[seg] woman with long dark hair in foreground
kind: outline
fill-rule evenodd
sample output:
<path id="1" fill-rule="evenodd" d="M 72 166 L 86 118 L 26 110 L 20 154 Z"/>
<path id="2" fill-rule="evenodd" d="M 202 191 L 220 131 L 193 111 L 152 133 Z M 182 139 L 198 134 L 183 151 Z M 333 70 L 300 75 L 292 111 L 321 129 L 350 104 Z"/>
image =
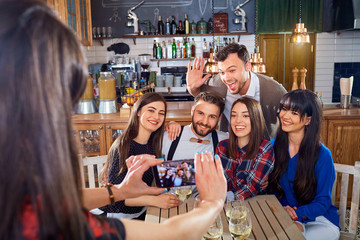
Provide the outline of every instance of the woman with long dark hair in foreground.
<path id="1" fill-rule="evenodd" d="M 107 189 L 96 189 L 91 191 L 92 195 L 86 194 L 82 190 L 80 171 L 81 165 L 79 160 L 71 122 L 71 110 L 82 94 L 85 88 L 87 71 L 85 61 L 77 38 L 71 30 L 58 20 L 51 10 L 41 1 L 12 0 L 0 2 L 0 153 L 0 168 L 2 172 L 0 176 L 0 214 L 2 218 L 0 229 L 0 239 L 169 239 L 169 235 L 175 239 L 199 239 L 222 209 L 226 191 L 226 185 L 220 160 L 208 154 L 195 155 L 196 181 L 202 202 L 199 207 L 186 214 L 174 217 L 160 224 L 128 220 L 108 219 L 101 219 L 87 212 L 83 207 L 86 202 L 100 202 Z M 125 196 L 135 197 L 149 191 L 150 187 L 140 180 L 138 171 L 145 172 L 142 166 L 149 166 L 140 161 L 142 157 L 131 157 L 126 161 L 128 172 L 120 188 Z M 141 160 L 147 160 L 153 164 L 158 163 L 155 158 L 144 155 Z M 131 185 L 139 187 L 137 195 Z"/>
<path id="2" fill-rule="evenodd" d="M 308 90 L 296 90 L 285 94 L 280 103 L 279 112 L 279 116 L 281 127 L 278 131 L 276 138 L 271 141 L 274 146 L 275 158 L 275 164 L 274 171 L 270 174 L 269 181 L 270 189 L 277 194 L 280 201 L 290 216 L 295 222 L 306 238 L 317 240 L 323 239 L 327 240 L 339 238 L 339 218 L 336 207 L 331 202 L 331 193 L 335 177 L 335 171 L 333 161 L 330 150 L 323 145 L 320 141 L 320 133 L 322 114 L 322 109 L 318 97 L 312 92 Z"/>

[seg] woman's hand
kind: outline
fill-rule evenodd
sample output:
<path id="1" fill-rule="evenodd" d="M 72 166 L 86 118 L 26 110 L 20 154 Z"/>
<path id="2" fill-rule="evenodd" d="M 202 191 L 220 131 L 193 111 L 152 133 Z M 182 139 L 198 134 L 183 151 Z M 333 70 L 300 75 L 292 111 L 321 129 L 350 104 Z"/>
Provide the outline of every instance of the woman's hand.
<path id="1" fill-rule="evenodd" d="M 285 211 L 288 213 L 290 217 L 293 221 L 297 221 L 298 219 L 298 217 L 295 211 L 297 208 L 295 207 L 293 208 L 288 205 L 284 207 Z"/>
<path id="2" fill-rule="evenodd" d="M 173 141 L 180 135 L 181 129 L 181 125 L 178 123 L 174 121 L 171 121 L 165 125 L 165 129 L 168 133 L 169 138 L 172 142 Z"/>
<path id="3" fill-rule="evenodd" d="M 195 157 L 195 173 L 196 171 L 195 178 L 196 184 L 200 197 L 201 201 L 219 201 L 223 204 L 225 200 L 227 190 L 226 185 L 226 180 L 223 173 L 223 168 L 220 159 L 218 155 L 216 155 L 215 160 L 211 153 L 207 152 L 206 153 L 196 154 Z"/>
<path id="4" fill-rule="evenodd" d="M 150 187 L 145 183 L 142 179 L 144 172 L 148 170 L 152 166 L 160 165 L 163 161 L 156 159 L 154 155 L 142 154 L 144 155 L 131 156 L 126 160 L 126 164 L 128 168 L 128 171 L 122 183 L 118 185 L 114 185 L 113 191 L 115 195 L 115 199 L 135 198 L 144 195 L 156 195 L 160 193 L 165 190 L 164 188 Z"/>
<path id="5" fill-rule="evenodd" d="M 164 209 L 168 209 L 174 207 L 179 206 L 181 202 L 180 201 L 176 196 L 170 193 L 164 193 L 157 196 L 153 196 L 154 198 L 154 206 L 157 207 Z"/>

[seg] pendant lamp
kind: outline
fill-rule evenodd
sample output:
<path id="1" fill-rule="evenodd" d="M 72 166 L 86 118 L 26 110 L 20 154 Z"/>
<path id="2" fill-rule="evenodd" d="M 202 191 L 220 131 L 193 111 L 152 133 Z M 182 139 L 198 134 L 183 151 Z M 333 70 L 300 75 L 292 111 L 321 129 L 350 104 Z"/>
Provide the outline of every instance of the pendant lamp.
<path id="1" fill-rule="evenodd" d="M 257 41 L 258 43 L 257 36 L 257 14 L 257 5 L 256 0 L 255 1 L 255 40 L 255 45 L 254 54 L 251 54 L 251 60 L 250 58 L 251 66 L 251 71 L 255 73 L 266 73 L 266 68 L 265 64 L 260 56 L 260 54 L 258 51 L 258 46 Z"/>
<path id="2" fill-rule="evenodd" d="M 310 43 L 310 38 L 306 28 L 305 29 L 304 23 L 301 23 L 301 10 L 302 3 L 301 5 L 301 0 L 299 0 L 299 22 L 296 24 L 294 29 L 290 38 L 290 42 L 293 43 Z"/>
<path id="3" fill-rule="evenodd" d="M 204 72 L 213 75 L 217 74 L 219 72 L 217 62 L 214 61 L 214 49 L 215 37 L 214 30 L 213 28 L 212 35 L 212 42 L 213 52 L 210 53 L 210 57 L 207 61 L 204 68 Z M 214 0 L 211 0 L 212 4 L 212 17 L 214 20 Z"/>

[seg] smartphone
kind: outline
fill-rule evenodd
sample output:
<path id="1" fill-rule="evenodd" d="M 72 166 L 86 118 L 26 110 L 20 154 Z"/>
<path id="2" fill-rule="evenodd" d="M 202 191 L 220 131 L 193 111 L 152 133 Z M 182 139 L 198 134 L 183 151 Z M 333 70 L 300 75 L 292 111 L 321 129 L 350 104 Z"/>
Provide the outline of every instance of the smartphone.
<path id="1" fill-rule="evenodd" d="M 157 187 L 168 188 L 195 185 L 195 176 L 194 159 L 187 159 L 183 160 L 169 161 L 165 161 L 160 165 L 155 166 L 157 167 L 153 167 L 153 169 L 156 185 Z"/>

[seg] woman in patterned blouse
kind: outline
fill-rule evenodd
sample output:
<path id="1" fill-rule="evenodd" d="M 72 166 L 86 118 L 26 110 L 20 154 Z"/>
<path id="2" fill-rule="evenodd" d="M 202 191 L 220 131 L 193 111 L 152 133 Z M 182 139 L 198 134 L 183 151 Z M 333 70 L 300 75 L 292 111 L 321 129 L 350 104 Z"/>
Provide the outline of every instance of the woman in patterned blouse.
<path id="1" fill-rule="evenodd" d="M 241 97 L 232 104 L 230 123 L 231 127 L 229 135 L 229 139 L 221 141 L 218 145 L 216 152 L 220 157 L 225 171 L 224 173 L 228 183 L 228 191 L 233 192 L 235 199 L 242 197 L 245 199 L 263 193 L 268 177 L 274 166 L 274 159 L 273 148 L 270 142 L 264 139 L 264 121 L 261 108 L 257 101 L 248 97 Z"/>

